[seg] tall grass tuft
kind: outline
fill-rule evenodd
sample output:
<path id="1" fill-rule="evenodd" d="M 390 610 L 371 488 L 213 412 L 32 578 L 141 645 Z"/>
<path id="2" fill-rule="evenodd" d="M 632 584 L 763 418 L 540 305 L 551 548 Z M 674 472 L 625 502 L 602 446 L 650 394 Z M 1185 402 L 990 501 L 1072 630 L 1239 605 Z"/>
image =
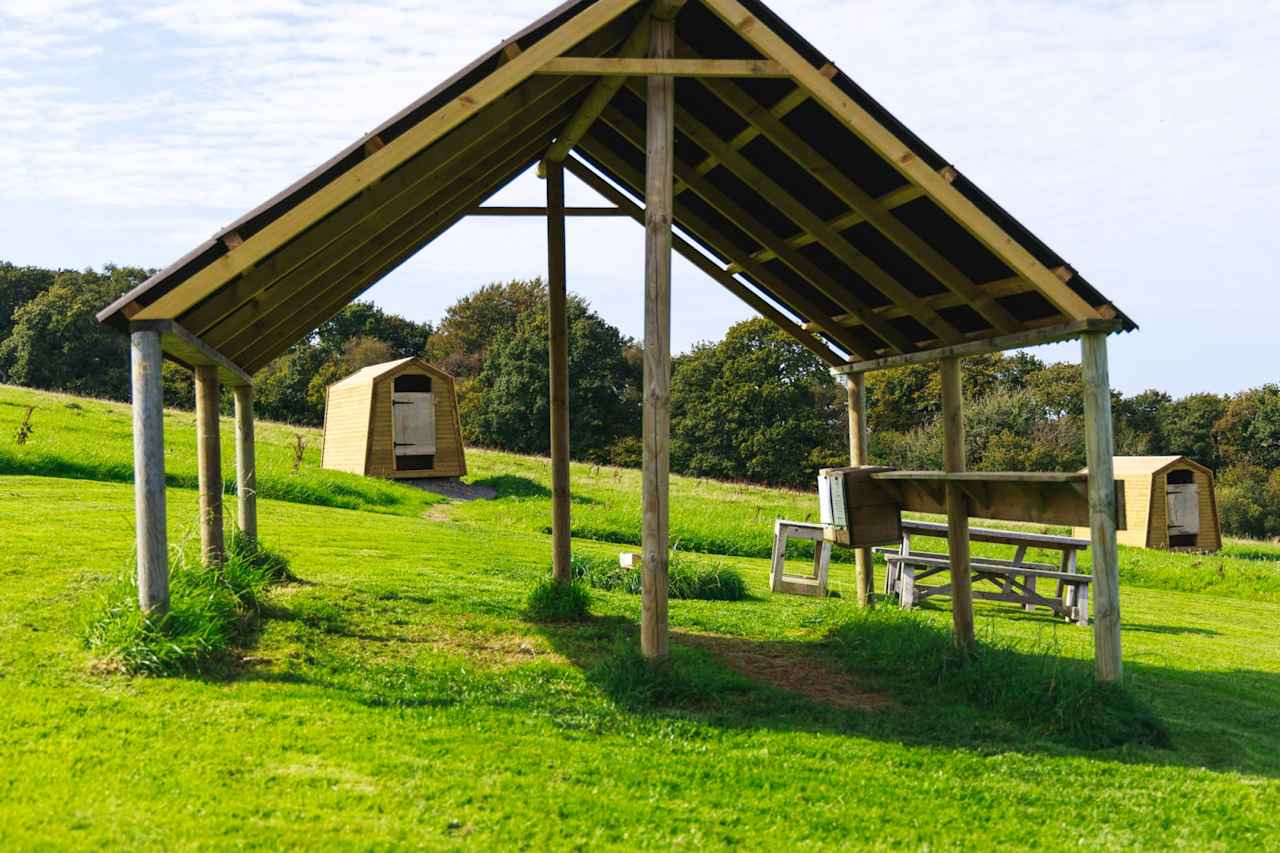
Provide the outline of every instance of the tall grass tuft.
<path id="1" fill-rule="evenodd" d="M 588 617 L 591 598 L 586 585 L 579 580 L 575 580 L 568 584 L 562 584 L 550 577 L 544 577 L 534 587 L 527 598 L 525 614 L 526 618 L 535 622 L 572 622 L 583 621 Z"/>
<path id="2" fill-rule="evenodd" d="M 717 561 L 709 562 L 698 560 L 681 551 L 672 551 L 668 566 L 668 597 L 675 599 L 693 599 L 723 601 L 737 601 L 748 597 L 745 581 L 740 574 Z M 636 569 L 624 569 L 616 561 L 575 554 L 572 559 L 574 577 L 595 588 L 637 594 L 641 593 L 641 572 Z"/>
<path id="3" fill-rule="evenodd" d="M 973 649 L 964 650 L 954 647 L 950 630 L 920 614 L 888 607 L 854 611 L 828 634 L 837 658 L 850 670 L 870 676 L 903 698 L 904 703 L 948 700 L 990 711 L 1024 728 L 1063 740 L 1079 748 L 1094 749 L 1137 743 L 1160 747 L 1169 747 L 1169 733 L 1157 714 L 1120 685 L 1097 683 L 1089 662 L 1062 657 L 1056 644 L 1047 641 L 1025 648 L 988 630 Z"/>
<path id="4" fill-rule="evenodd" d="M 223 564 L 206 566 L 200 561 L 188 559 L 184 551 L 178 550 L 169 577 L 170 606 L 164 617 L 142 614 L 137 601 L 136 571 L 118 580 L 88 618 L 84 634 L 85 646 L 93 653 L 100 666 L 138 675 L 165 676 L 205 673 L 223 663 L 232 649 L 249 638 L 257 626 L 261 598 L 270 585 L 292 578 L 286 558 L 241 536 L 233 536 Z"/>

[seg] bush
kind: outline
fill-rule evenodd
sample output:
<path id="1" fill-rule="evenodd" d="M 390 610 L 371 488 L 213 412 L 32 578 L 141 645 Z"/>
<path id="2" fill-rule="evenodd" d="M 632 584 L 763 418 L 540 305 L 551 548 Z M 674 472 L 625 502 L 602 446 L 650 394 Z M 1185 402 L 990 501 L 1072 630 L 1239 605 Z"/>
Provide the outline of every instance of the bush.
<path id="1" fill-rule="evenodd" d="M 1225 532 L 1232 535 L 1256 538 L 1280 536 L 1280 469 L 1270 472 L 1260 467 L 1251 465 L 1237 465 L 1222 471 L 1217 483 L 1216 494 L 1221 524 Z"/>
<path id="2" fill-rule="evenodd" d="M 528 596 L 525 614 L 528 619 L 538 622 L 566 622 L 581 621 L 587 618 L 590 604 L 590 594 L 585 584 L 576 580 L 567 585 L 558 582 L 550 577 L 545 577 L 537 583 Z"/>
<path id="3" fill-rule="evenodd" d="M 748 598 L 745 581 L 740 574 L 718 562 L 707 565 L 696 562 L 683 552 L 672 551 L 668 568 L 668 597 L 672 599 L 688 599 L 734 601 Z M 572 559 L 574 578 L 598 589 L 636 594 L 641 592 L 641 572 L 635 569 L 624 569 L 617 562 L 608 559 L 574 555 Z"/>
<path id="4" fill-rule="evenodd" d="M 188 560 L 181 551 L 169 577 L 170 610 L 163 616 L 144 615 L 137 604 L 136 570 L 115 584 L 87 624 L 84 642 L 100 662 L 131 674 L 164 675 L 203 673 L 221 660 L 232 647 L 248 638 L 257 623 L 262 595 L 271 584 L 291 577 L 287 560 L 267 548 L 250 544 L 241 537 L 234 537 L 224 564 L 215 567 Z"/>
<path id="5" fill-rule="evenodd" d="M 1051 642 L 1025 650 L 990 633 L 970 651 L 955 648 L 949 628 L 929 621 L 923 614 L 895 609 L 856 610 L 829 635 L 837 657 L 851 670 L 873 676 L 908 702 L 936 702 L 939 696 L 993 712 L 1025 728 L 1060 738 L 1080 748 L 1103 748 L 1137 742 L 1162 747 L 1170 745 L 1167 729 L 1155 713 L 1120 685 L 1096 682 L 1090 662 L 1062 658 Z"/>

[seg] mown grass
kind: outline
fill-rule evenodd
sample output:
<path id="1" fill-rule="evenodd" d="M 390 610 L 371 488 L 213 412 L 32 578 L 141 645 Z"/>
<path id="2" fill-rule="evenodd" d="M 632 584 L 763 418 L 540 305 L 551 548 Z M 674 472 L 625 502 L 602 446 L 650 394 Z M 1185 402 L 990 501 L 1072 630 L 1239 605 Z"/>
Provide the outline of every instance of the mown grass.
<path id="1" fill-rule="evenodd" d="M 29 477 L 3 477 L 0 586 L 0 836 L 8 847 L 224 847 L 246 842 L 268 847 L 668 847 L 839 848 L 870 846 L 1263 848 L 1272 842 L 1280 780 L 1280 650 L 1274 636 L 1280 605 L 1126 587 L 1122 602 L 1128 689 L 1166 722 L 1171 748 L 1138 742 L 1087 749 L 1025 711 L 904 671 L 901 692 L 891 680 L 912 648 L 889 623 L 870 651 L 842 652 L 834 637 L 862 634 L 852 600 L 767 595 L 767 561 L 726 557 L 754 594 L 739 602 L 672 600 L 673 664 L 667 673 L 637 669 L 634 651 L 638 598 L 622 592 L 593 591 L 592 617 L 578 623 L 532 624 L 523 618 L 529 588 L 546 574 L 549 537 L 517 528 L 367 513 L 263 500 L 261 534 L 285 551 L 303 582 L 271 587 L 260 596 L 263 619 L 234 671 L 216 678 L 143 679 L 100 672 L 77 631 L 77 612 L 116 583 L 131 554 L 132 496 L 128 485 Z M 816 702 L 730 669 L 720 657 L 683 639 L 708 632 L 737 644 L 744 659 L 823 663 L 890 692 L 896 703 L 880 711 L 848 710 Z M 1033 658 L 1051 642 L 1067 664 L 1091 659 L 1091 633 L 1006 606 L 979 606 L 982 635 Z M 181 542 L 197 514 L 194 493 L 174 488 L 169 493 L 172 541 Z M 928 607 L 912 618 L 945 635 L 948 611 Z M 578 540 L 574 551 L 616 559 L 616 545 Z"/>
<path id="2" fill-rule="evenodd" d="M 0 385 L 0 475 L 28 474 L 110 482 L 133 482 L 131 409 L 125 404 Z M 292 502 L 413 516 L 443 499 L 411 486 L 320 469 L 321 431 L 260 422 L 255 426 L 258 496 Z M 164 412 L 166 481 L 170 487 L 197 488 L 193 413 L 171 410 Z M 224 493 L 235 494 L 233 421 L 223 418 L 221 429 Z M 23 445 L 11 440 L 29 406 L 36 406 L 31 419 L 32 433 Z M 295 448 L 298 435 L 303 439 L 303 462 L 295 467 Z"/>

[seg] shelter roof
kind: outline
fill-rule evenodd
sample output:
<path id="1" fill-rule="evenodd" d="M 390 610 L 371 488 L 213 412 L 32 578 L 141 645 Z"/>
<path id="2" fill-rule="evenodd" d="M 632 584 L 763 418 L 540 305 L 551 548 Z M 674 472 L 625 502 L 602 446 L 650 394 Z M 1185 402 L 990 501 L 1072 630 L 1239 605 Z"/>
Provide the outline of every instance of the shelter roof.
<path id="1" fill-rule="evenodd" d="M 677 54 L 684 59 L 745 60 L 759 72 L 744 77 L 682 76 L 676 83 L 675 150 L 677 247 L 730 290 L 836 366 L 952 346 L 1013 339 L 1032 331 L 1095 324 L 1127 330 L 1137 327 L 1089 282 L 758 0 L 690 0 L 676 18 Z M 581 121 L 608 78 L 576 74 L 562 59 L 642 55 L 651 7 L 636 0 L 571 0 L 496 47 L 317 168 L 103 310 L 98 319 L 124 329 L 133 321 L 172 320 L 250 374 L 267 364 L 536 163 L 556 141 L 572 143 L 568 169 L 622 206 L 644 204 L 645 88 L 641 76 L 625 81 L 590 124 Z"/>

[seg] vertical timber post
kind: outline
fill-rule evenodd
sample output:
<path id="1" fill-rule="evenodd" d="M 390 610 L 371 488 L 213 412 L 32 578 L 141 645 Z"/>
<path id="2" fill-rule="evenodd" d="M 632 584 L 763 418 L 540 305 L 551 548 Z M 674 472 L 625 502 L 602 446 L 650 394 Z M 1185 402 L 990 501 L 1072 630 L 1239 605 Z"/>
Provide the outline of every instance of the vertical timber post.
<path id="1" fill-rule="evenodd" d="M 195 389 L 200 522 L 202 553 L 206 564 L 220 563 L 224 555 L 222 508 L 221 448 L 219 430 L 219 381 L 216 367 L 212 365 L 195 365 Z"/>
<path id="2" fill-rule="evenodd" d="M 954 641 L 959 647 L 970 647 L 975 641 L 970 567 L 969 512 L 967 497 L 957 484 L 948 482 L 945 489 L 952 593 Z M 965 436 L 960 361 L 958 357 L 944 358 L 940 363 L 944 438 L 944 470 L 949 473 L 960 473 L 966 470 Z"/>
<path id="3" fill-rule="evenodd" d="M 131 365 L 138 597 L 140 609 L 145 613 L 162 616 L 167 612 L 169 602 L 163 426 L 162 351 L 159 331 L 135 328 L 131 332 Z"/>
<path id="4" fill-rule="evenodd" d="M 552 479 L 552 512 L 553 576 L 559 583 L 568 584 L 572 581 L 569 463 L 570 447 L 568 401 L 568 350 L 565 217 L 564 212 L 564 168 L 561 162 L 547 162 L 545 166 L 547 187 L 549 364 L 550 418 L 550 444 Z"/>
<path id="5" fill-rule="evenodd" d="M 654 77 L 647 79 L 645 222 L 645 331 L 643 361 L 644 396 L 642 422 L 643 454 L 642 610 L 641 643 L 643 656 L 650 659 L 665 659 L 668 654 L 669 473 L 670 405 L 670 290 L 672 239 L 674 112 L 674 77 Z M 675 29 L 672 19 L 655 19 L 651 28 L 650 57 L 660 59 L 673 57 Z"/>
<path id="6" fill-rule="evenodd" d="M 850 466 L 866 466 L 868 457 L 867 448 L 868 437 L 866 419 L 865 373 L 854 373 L 845 377 L 848 399 Z M 855 549 L 856 593 L 859 607 L 867 607 L 871 600 L 874 582 L 874 566 L 871 549 L 866 547 Z"/>
<path id="7" fill-rule="evenodd" d="M 234 387 L 236 434 L 237 520 L 240 533 L 250 542 L 256 542 L 258 536 L 256 500 L 256 473 L 253 398 L 253 390 L 251 385 L 242 385 Z"/>
<path id="8" fill-rule="evenodd" d="M 1122 676 L 1117 542 L 1116 537 L 1116 498 L 1114 484 L 1113 456 L 1114 450 L 1106 332 L 1087 332 L 1082 337 L 1082 361 L 1092 567 L 1094 597 L 1095 675 L 1100 682 L 1118 682 Z"/>

